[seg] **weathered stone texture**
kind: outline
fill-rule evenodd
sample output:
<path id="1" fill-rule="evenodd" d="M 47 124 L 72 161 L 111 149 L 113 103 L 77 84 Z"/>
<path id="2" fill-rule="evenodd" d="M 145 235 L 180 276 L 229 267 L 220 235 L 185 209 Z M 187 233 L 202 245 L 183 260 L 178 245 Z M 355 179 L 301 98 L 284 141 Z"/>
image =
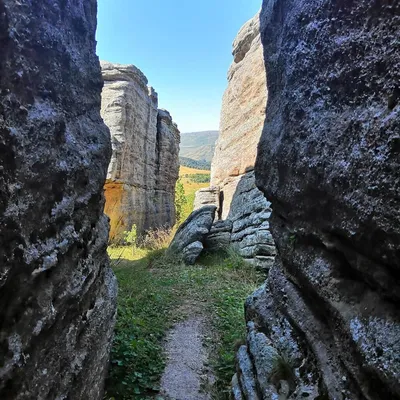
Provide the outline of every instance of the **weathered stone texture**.
<path id="1" fill-rule="evenodd" d="M 180 136 L 178 128 L 167 111 L 158 109 L 157 95 L 153 89 L 147 86 L 148 80 L 139 69 L 132 65 L 124 65 L 102 62 L 102 74 L 105 82 L 102 95 L 102 117 L 111 130 L 113 152 L 109 167 L 105 189 L 106 203 L 106 213 L 110 216 L 111 222 L 110 239 L 118 239 L 124 231 L 129 231 L 135 223 L 139 235 L 150 229 L 165 227 L 172 227 L 175 223 L 175 186 L 179 173 L 179 146 Z"/>
<path id="2" fill-rule="evenodd" d="M 195 198 L 193 208 L 193 210 L 196 210 L 206 205 L 215 205 L 217 208 L 217 218 L 219 213 L 220 197 L 220 189 L 217 185 L 217 187 L 213 187 L 203 188 L 199 190 L 195 193 Z"/>
<path id="3" fill-rule="evenodd" d="M 110 269 L 106 249 L 108 234 L 107 218 L 103 214 L 104 200 L 102 192 L 111 153 L 109 133 L 100 116 L 101 71 L 95 51 L 96 0 L 60 1 L 32 1 L 0 0 L 0 303 L 0 398 L 17 400 L 48 399 L 102 399 L 104 380 L 108 362 L 116 309 L 116 281 Z"/>
<path id="4" fill-rule="evenodd" d="M 349 1 L 345 2 L 294 0 L 276 1 L 264 1 L 260 19 L 268 82 L 269 98 L 264 129 L 258 152 L 256 167 L 257 184 L 272 203 L 271 227 L 279 253 L 265 285 L 247 301 L 246 309 L 247 319 L 253 322 L 256 330 L 265 334 L 292 372 L 293 382 L 286 378 L 291 391 L 283 398 L 296 399 L 400 399 L 400 314 L 399 310 L 400 220 L 400 105 L 400 46 L 400 5 L 396 2 Z M 247 349 L 255 361 L 257 354 L 248 342 Z M 278 392 L 283 390 L 281 383 L 270 381 Z"/>
<path id="5" fill-rule="evenodd" d="M 206 237 L 204 244 L 208 250 L 217 251 L 222 249 L 226 249 L 231 243 L 232 227 L 233 223 L 229 220 L 217 220 L 212 226 L 209 233 Z"/>
<path id="6" fill-rule="evenodd" d="M 250 172 L 241 176 L 236 186 L 236 190 L 231 202 L 230 209 L 227 220 L 232 221 L 231 242 L 245 259 L 259 268 L 267 270 L 272 266 L 276 252 L 274 241 L 270 232 L 269 221 L 271 213 L 270 204 L 255 185 L 255 181 L 254 172 Z"/>

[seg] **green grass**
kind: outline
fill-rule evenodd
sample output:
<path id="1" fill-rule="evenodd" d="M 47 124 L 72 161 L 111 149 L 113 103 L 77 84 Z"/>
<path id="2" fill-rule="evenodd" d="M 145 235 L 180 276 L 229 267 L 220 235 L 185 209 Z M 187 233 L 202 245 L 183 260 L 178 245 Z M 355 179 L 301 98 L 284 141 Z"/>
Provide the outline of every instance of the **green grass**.
<path id="1" fill-rule="evenodd" d="M 209 186 L 209 182 L 197 182 L 193 181 L 192 177 L 200 175 L 209 175 L 209 171 L 194 169 L 190 168 L 180 165 L 180 178 L 184 188 L 185 194 L 187 201 L 183 208 L 182 217 L 182 221 L 186 220 L 193 210 L 193 207 L 195 198 L 195 194 L 197 190 L 204 188 Z"/>
<path id="2" fill-rule="evenodd" d="M 179 307 L 188 301 L 201 305 L 202 310 L 209 319 L 212 330 L 207 341 L 212 358 L 211 363 L 217 378 L 216 383 L 211 389 L 214 399 L 222 400 L 228 397 L 230 380 L 234 372 L 235 346 L 245 338 L 245 328 L 243 306 L 245 298 L 261 283 L 262 277 L 252 268 L 239 261 L 233 254 L 204 255 L 196 266 L 185 266 L 177 259 L 166 256 L 163 251 L 149 252 L 141 250 L 140 254 L 133 255 L 130 249 L 112 248 L 110 254 L 119 284 L 118 311 L 115 339 L 113 344 L 110 376 L 107 382 L 107 399 L 114 398 L 118 400 L 133 399 L 152 399 L 157 398 L 159 383 L 165 364 L 162 348 L 163 340 L 167 332 L 176 322 L 186 318 L 184 307 Z"/>

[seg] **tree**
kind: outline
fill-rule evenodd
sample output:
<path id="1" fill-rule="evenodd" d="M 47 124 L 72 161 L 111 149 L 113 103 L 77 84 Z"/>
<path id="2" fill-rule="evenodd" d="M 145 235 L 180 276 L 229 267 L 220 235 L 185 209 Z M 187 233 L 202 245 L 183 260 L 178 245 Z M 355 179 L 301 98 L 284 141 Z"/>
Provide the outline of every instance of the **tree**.
<path id="1" fill-rule="evenodd" d="M 177 223 L 183 222 L 180 220 L 183 216 L 184 207 L 187 203 L 187 200 L 183 184 L 180 179 L 177 180 L 175 191 L 175 201 L 176 215 Z"/>

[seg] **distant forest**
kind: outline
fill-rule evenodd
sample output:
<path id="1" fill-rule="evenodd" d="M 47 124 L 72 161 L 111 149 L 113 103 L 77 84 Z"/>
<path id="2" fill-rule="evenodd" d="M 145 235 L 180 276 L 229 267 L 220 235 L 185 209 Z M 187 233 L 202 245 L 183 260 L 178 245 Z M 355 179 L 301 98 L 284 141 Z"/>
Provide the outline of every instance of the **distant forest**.
<path id="1" fill-rule="evenodd" d="M 211 162 L 204 160 L 195 160 L 190 158 L 184 157 L 179 157 L 180 163 L 180 165 L 185 166 L 191 168 L 203 170 L 211 170 Z"/>

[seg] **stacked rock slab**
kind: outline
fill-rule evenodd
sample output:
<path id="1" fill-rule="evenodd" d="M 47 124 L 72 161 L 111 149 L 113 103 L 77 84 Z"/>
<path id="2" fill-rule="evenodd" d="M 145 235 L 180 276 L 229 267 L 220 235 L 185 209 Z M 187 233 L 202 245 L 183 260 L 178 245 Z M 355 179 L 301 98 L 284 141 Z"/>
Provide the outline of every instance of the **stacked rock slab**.
<path id="1" fill-rule="evenodd" d="M 113 150 L 105 187 L 106 205 L 106 213 L 111 219 L 110 240 L 119 240 L 124 232 L 129 231 L 136 224 L 138 236 L 143 235 L 148 229 L 169 228 L 175 224 L 175 185 L 179 175 L 179 150 L 180 132 L 167 111 L 158 109 L 157 93 L 147 85 L 147 79 L 141 71 L 132 65 L 124 65 L 102 62 L 102 69 L 104 84 L 102 95 L 102 117 L 110 129 Z"/>
<path id="2" fill-rule="evenodd" d="M 0 302 L 0 398 L 18 400 L 45 399 L 102 399 L 116 310 L 116 281 L 110 269 L 106 249 L 109 223 L 103 213 L 104 201 L 102 192 L 111 153 L 109 132 L 100 117 L 101 71 L 95 51 L 96 0 L 67 2 L 60 0 L 31 2 L 10 0 L 0 0 Z"/>
<path id="3" fill-rule="evenodd" d="M 246 303 L 246 313 L 250 332 L 255 329 L 269 347 L 275 349 L 280 373 L 268 376 L 276 397 L 269 397 L 260 392 L 265 388 L 265 375 L 257 362 L 263 351 L 247 341 L 245 349 L 251 360 L 251 374 L 241 373 L 248 365 L 242 351 L 238 356 L 238 374 L 233 381 L 237 398 L 250 398 L 245 391 L 255 383 L 260 398 L 303 399 L 336 399 L 361 400 L 400 399 L 400 313 L 399 309 L 400 223 L 400 52 L 398 39 L 400 35 L 400 6 L 397 2 L 345 1 L 323 1 L 290 0 L 286 1 L 264 1 L 261 17 L 261 29 L 268 80 L 269 98 L 264 129 L 259 149 L 256 167 L 257 183 L 273 206 L 271 226 L 279 254 L 266 282 Z"/>
<path id="4" fill-rule="evenodd" d="M 254 167 L 258 142 L 262 133 L 267 99 L 266 78 L 259 27 L 259 13 L 242 27 L 233 44 L 233 52 L 234 60 L 228 73 L 228 86 L 224 94 L 221 114 L 220 135 L 217 142 L 211 170 L 211 182 L 212 188 L 199 191 L 196 195 L 195 208 L 205 204 L 215 204 L 218 208 L 218 222 L 213 226 L 205 244 L 210 250 L 232 244 L 247 261 L 267 270 L 273 264 L 275 249 L 269 226 L 269 217 L 271 212 L 269 205 L 262 192 L 255 187 Z"/>
<path id="5" fill-rule="evenodd" d="M 210 187 L 201 189 L 196 192 L 194 201 L 193 210 L 196 210 L 206 205 L 214 205 L 217 207 L 217 211 L 216 218 L 220 219 L 219 209 L 220 201 L 220 189 L 217 185 L 216 187 Z"/>

